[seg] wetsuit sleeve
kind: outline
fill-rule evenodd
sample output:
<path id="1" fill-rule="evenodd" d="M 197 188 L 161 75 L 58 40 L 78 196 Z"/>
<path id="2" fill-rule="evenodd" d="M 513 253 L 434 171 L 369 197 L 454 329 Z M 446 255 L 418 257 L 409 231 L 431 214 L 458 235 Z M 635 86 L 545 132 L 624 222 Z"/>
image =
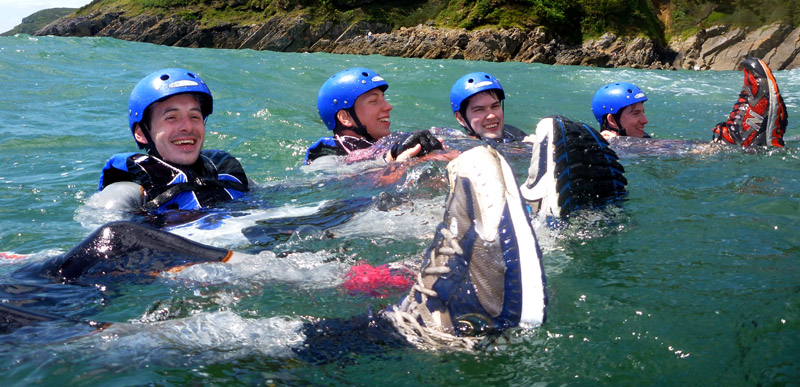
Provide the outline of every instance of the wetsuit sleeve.
<path id="1" fill-rule="evenodd" d="M 141 209 L 144 203 L 144 191 L 141 185 L 131 182 L 115 182 L 105 187 L 103 190 L 92 195 L 87 203 L 90 207 L 107 209 L 111 210 L 134 211 Z"/>
<path id="2" fill-rule="evenodd" d="M 21 269 L 34 272 L 43 277 L 66 283 L 79 283 L 90 284 L 129 280 L 136 281 L 152 280 L 158 273 L 182 268 L 193 264 L 207 262 L 227 262 L 232 256 L 232 251 L 198 243 L 168 232 L 129 222 L 112 222 L 100 228 L 64 255 Z"/>
<path id="3" fill-rule="evenodd" d="M 347 152 L 339 146 L 333 137 L 325 137 L 320 139 L 309 147 L 306 152 L 305 160 L 305 164 L 310 164 L 318 158 L 331 155 L 341 156 L 347 154 Z"/>

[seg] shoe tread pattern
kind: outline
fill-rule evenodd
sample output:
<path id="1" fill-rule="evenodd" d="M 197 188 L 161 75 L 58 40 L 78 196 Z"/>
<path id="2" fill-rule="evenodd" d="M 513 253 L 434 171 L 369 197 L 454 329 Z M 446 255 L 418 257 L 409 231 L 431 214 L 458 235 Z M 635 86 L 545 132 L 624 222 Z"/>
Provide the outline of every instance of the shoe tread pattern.
<path id="1" fill-rule="evenodd" d="M 607 141 L 596 131 L 586 124 L 574 122 L 564 117 L 554 116 L 553 142 L 555 146 L 555 164 L 556 188 L 559 194 L 559 205 L 562 217 L 581 208 L 592 208 L 621 200 L 626 194 L 627 181 L 624 175 L 624 168 L 619 162 L 618 156 L 609 146 Z"/>

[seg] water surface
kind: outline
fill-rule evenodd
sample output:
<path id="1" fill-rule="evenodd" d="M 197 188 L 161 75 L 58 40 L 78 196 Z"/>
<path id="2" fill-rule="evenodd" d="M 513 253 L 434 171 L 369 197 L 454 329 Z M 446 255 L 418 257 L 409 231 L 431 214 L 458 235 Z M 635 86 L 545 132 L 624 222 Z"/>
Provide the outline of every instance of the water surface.
<path id="1" fill-rule="evenodd" d="M 286 348 L 298 340 L 293 330 L 300 322 L 323 317 L 347 317 L 394 302 L 398 295 L 382 299 L 348 295 L 340 289 L 341 275 L 354 263 L 416 262 L 427 246 L 444 204 L 443 164 L 419 167 L 394 185 L 373 186 L 367 166 L 328 170 L 301 166 L 306 146 L 327 133 L 315 110 L 317 88 L 333 73 L 350 66 L 370 67 L 386 77 L 394 132 L 455 125 L 448 103 L 449 86 L 464 73 L 484 70 L 498 77 L 506 88 L 506 121 L 531 133 L 538 119 L 554 113 L 594 124 L 589 101 L 599 85 L 618 80 L 636 82 L 647 94 L 648 131 L 659 139 L 708 141 L 712 126 L 726 117 L 742 85 L 741 72 L 662 71 L 359 56 L 174 48 L 102 38 L 16 37 L 0 37 L 0 250 L 33 255 L 32 261 L 69 250 L 95 227 L 80 216 L 80 209 L 96 188 L 100 170 L 111 153 L 135 150 L 126 115 L 128 94 L 138 80 L 158 68 L 178 66 L 197 71 L 209 85 L 215 97 L 215 111 L 208 121 L 206 147 L 224 149 L 237 156 L 258 186 L 247 199 L 227 209 L 252 216 L 241 227 L 281 225 L 277 218 L 293 218 L 331 208 L 330 215 L 351 214 L 331 229 L 333 239 L 315 239 L 327 225 L 307 226 L 298 233 L 251 241 L 236 234 L 193 233 L 202 242 L 254 252 L 265 250 L 249 265 L 232 269 L 211 265 L 149 284 L 120 284 L 106 291 L 53 286 L 42 300 L 63 315 L 90 315 L 98 320 L 120 323 L 112 332 L 68 339 L 64 325 L 50 324 L 4 338 L 0 354 L 3 384 L 60 383 L 95 385 L 214 383 L 343 384 L 615 384 L 706 384 L 739 385 L 796 383 L 800 375 L 800 270 L 800 194 L 797 123 L 800 118 L 800 70 L 775 72 L 791 117 L 785 151 L 751 153 L 734 150 L 705 154 L 679 152 L 621 152 L 631 191 L 618 216 L 597 222 L 597 228 L 553 232 L 539 228 L 549 292 L 548 321 L 539 329 L 515 332 L 506 344 L 472 354 L 391 349 L 380 355 L 352 355 L 346 360 L 316 367 L 295 359 Z M 373 199 L 383 192 L 401 197 L 403 203 L 387 212 L 375 210 Z M 0 262 L 0 282 L 7 283 L 20 262 Z M 523 155 L 512 160 L 521 179 L 528 164 Z"/>

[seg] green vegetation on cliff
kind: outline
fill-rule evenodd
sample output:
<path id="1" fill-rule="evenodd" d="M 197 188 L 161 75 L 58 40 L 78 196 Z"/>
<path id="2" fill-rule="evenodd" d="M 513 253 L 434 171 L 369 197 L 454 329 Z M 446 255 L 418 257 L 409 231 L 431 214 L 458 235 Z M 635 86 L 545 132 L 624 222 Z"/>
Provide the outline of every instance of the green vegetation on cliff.
<path id="1" fill-rule="evenodd" d="M 141 0 L 96 0 L 78 12 L 87 13 L 96 10 L 116 9 L 131 14 L 148 13 L 177 15 L 210 26 L 226 23 L 245 24 L 262 22 L 273 16 L 308 15 L 314 23 L 364 21 L 381 23 L 394 28 L 424 24 L 441 27 L 475 29 L 491 27 L 498 28 L 518 27 L 526 30 L 542 27 L 569 41 L 576 42 L 608 32 L 620 35 L 644 35 L 664 42 L 671 37 L 695 32 L 699 28 L 722 23 L 750 27 L 782 21 L 795 26 L 800 25 L 800 0 L 763 0 L 758 2 L 687 0 L 411 0 Z"/>
<path id="2" fill-rule="evenodd" d="M 47 9 L 36 12 L 22 19 L 21 23 L 11 30 L 0 34 L 0 36 L 11 36 L 18 33 L 27 34 L 32 34 L 51 22 L 74 12 L 77 8 L 53 8 L 51 9 Z"/>
<path id="3" fill-rule="evenodd" d="M 699 28 L 703 28 L 717 24 L 728 24 L 744 27 L 756 27 L 779 21 L 796 26 L 800 25 L 800 0 L 763 0 L 756 2 L 750 2 L 726 0 L 717 1 L 677 0 L 662 2 L 665 9 L 669 11 L 665 16 L 667 17 L 666 30 L 669 35 L 682 35 L 695 32 Z"/>

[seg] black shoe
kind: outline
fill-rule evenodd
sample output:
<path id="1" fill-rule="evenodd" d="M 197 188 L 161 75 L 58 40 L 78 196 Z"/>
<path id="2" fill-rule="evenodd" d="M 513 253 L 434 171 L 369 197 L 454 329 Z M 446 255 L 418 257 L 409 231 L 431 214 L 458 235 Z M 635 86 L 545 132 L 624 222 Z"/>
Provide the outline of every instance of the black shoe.
<path id="1" fill-rule="evenodd" d="M 627 181 L 624 176 L 624 167 L 619 163 L 617 154 L 608 146 L 608 142 L 597 132 L 586 124 L 573 122 L 562 116 L 555 116 L 542 119 L 537 126 L 528 178 L 520 189 L 536 216 L 545 217 L 564 217 L 578 209 L 596 207 L 621 200 L 626 194 Z"/>

